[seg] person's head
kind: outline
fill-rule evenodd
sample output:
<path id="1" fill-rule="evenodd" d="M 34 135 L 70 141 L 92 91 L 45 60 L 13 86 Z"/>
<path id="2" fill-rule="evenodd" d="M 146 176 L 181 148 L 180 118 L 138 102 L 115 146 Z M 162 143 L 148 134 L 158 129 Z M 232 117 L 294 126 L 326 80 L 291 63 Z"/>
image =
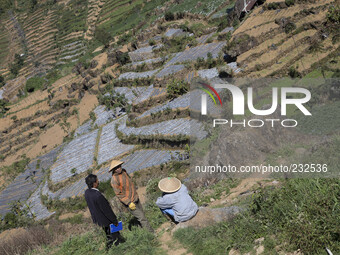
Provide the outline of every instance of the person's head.
<path id="1" fill-rule="evenodd" d="M 118 174 L 122 173 L 122 164 L 125 162 L 117 160 L 113 160 L 110 165 L 109 170 L 109 172 L 112 172 L 112 174 L 116 174 L 114 173 Z"/>
<path id="2" fill-rule="evenodd" d="M 178 179 L 174 177 L 168 177 L 161 179 L 158 184 L 159 189 L 163 192 L 166 193 L 173 193 L 178 191 L 181 187 L 181 181 Z"/>
<path id="3" fill-rule="evenodd" d="M 99 181 L 96 175 L 92 174 L 89 174 L 85 179 L 85 181 L 89 189 L 92 188 L 97 188 L 99 184 Z"/>

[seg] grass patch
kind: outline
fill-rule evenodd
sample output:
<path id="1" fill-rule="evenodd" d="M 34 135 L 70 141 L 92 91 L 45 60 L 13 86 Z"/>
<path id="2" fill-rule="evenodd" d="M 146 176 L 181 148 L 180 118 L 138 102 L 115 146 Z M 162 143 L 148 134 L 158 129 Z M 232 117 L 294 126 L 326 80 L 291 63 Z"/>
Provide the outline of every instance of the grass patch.
<path id="1" fill-rule="evenodd" d="M 212 0 L 214 1 L 204 0 L 199 1 L 197 0 L 187 0 L 175 5 L 172 5 L 169 11 L 174 12 L 187 12 L 200 14 L 204 15 L 208 15 L 225 2 L 226 1 L 220 0 Z"/>
<path id="2" fill-rule="evenodd" d="M 293 179 L 285 181 L 281 188 L 273 189 L 271 186 L 260 190 L 253 197 L 248 211 L 229 222 L 224 222 L 198 230 L 192 228 L 182 229 L 175 232 L 174 236 L 194 254 L 225 254 L 233 248 L 238 250 L 243 253 L 253 250 L 255 244 L 254 240 L 261 237 L 265 237 L 265 247 L 268 249 L 280 244 L 284 247 L 285 251 L 293 251 L 299 249 L 305 254 L 324 254 L 324 247 L 326 246 L 330 248 L 335 255 L 340 251 L 340 246 L 339 231 L 337 227 L 340 219 L 340 210 L 338 205 L 340 196 L 339 179 Z M 271 250 L 264 250 L 270 254 L 276 254 Z M 271 238 L 275 235 L 275 239 Z"/>
<path id="3" fill-rule="evenodd" d="M 93 228 L 89 231 L 79 235 L 75 235 L 70 237 L 60 245 L 55 247 L 51 246 L 48 246 L 38 250 L 34 250 L 28 253 L 28 255 L 45 254 L 63 255 L 66 254 L 81 255 L 85 254 L 89 255 L 120 254 L 125 254 L 129 255 L 136 254 L 143 254 L 158 255 L 165 254 L 159 246 L 158 242 L 154 235 L 143 229 L 139 228 L 134 228 L 130 231 L 126 230 L 122 230 L 122 235 L 126 238 L 126 242 L 121 244 L 117 247 L 113 246 L 109 251 L 105 251 L 105 246 L 106 238 L 103 230 L 98 227 L 91 227 Z"/>
<path id="4" fill-rule="evenodd" d="M 21 156 L 21 160 L 15 162 L 9 166 L 4 166 L 0 168 L 0 172 L 2 176 L 4 176 L 8 183 L 13 180 L 16 176 L 24 172 L 26 167 L 30 161 L 30 158 L 26 157 L 25 153 Z M 3 184 L 0 190 L 2 190 L 6 187 Z"/>
<path id="5" fill-rule="evenodd" d="M 33 77 L 27 80 L 25 88 L 26 92 L 31 93 L 41 89 L 43 86 L 45 82 L 46 81 L 42 78 L 37 76 L 35 77 Z"/>
<path id="6" fill-rule="evenodd" d="M 201 206 L 210 202 L 211 202 L 211 198 L 215 200 L 220 198 L 223 193 L 227 195 L 230 191 L 230 189 L 236 187 L 239 182 L 239 180 L 229 179 L 230 178 L 219 181 L 215 184 L 209 186 L 208 191 L 210 192 L 206 192 L 208 188 L 199 188 L 192 192 L 191 195 L 193 199 L 197 204 L 199 206 Z"/>
<path id="7" fill-rule="evenodd" d="M 314 106 L 311 110 L 312 116 L 305 116 L 301 114 L 296 115 L 295 119 L 298 121 L 299 125 L 297 126 L 298 130 L 304 133 L 316 135 L 321 135 L 330 134 L 340 129 L 340 101 L 336 101 L 325 105 L 318 105 Z"/>

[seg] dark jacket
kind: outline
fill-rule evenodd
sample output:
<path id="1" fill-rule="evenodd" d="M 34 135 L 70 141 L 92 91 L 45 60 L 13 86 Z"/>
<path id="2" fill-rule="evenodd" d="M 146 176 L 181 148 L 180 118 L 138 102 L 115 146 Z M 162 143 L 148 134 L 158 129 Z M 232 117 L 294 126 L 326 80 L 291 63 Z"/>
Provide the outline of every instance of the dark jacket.
<path id="1" fill-rule="evenodd" d="M 106 227 L 113 223 L 113 224 L 117 225 L 118 223 L 117 218 L 112 209 L 109 203 L 105 197 L 98 190 L 92 189 L 87 189 L 85 192 L 85 198 L 94 223 L 100 226 Z"/>

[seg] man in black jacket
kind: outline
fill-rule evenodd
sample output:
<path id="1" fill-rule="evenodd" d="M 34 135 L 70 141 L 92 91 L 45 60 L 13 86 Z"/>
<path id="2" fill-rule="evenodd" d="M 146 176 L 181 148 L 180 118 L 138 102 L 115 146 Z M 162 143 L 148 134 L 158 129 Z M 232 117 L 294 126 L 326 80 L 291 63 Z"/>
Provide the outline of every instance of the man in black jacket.
<path id="1" fill-rule="evenodd" d="M 97 188 L 99 185 L 99 181 L 96 175 L 90 174 L 85 179 L 86 185 L 87 183 L 88 188 L 85 192 L 85 198 L 90 211 L 93 222 L 98 225 L 102 227 L 106 234 L 107 242 L 106 246 L 108 250 L 111 247 L 113 243 L 117 246 L 120 242 L 121 243 L 125 241 L 122 237 L 119 232 L 110 233 L 110 229 L 109 225 L 113 224 L 117 226 L 118 224 L 117 218 L 112 209 L 108 201 L 103 195 Z"/>

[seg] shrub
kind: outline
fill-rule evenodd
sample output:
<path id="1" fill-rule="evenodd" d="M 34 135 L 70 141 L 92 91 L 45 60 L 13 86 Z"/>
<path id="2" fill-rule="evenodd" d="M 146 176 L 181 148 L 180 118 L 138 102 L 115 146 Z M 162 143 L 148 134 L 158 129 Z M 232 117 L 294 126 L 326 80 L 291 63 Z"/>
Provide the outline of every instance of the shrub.
<path id="1" fill-rule="evenodd" d="M 295 4 L 295 0 L 285 0 L 285 3 L 288 7 L 294 5 Z"/>
<path id="2" fill-rule="evenodd" d="M 189 84 L 184 81 L 179 81 L 175 79 L 172 79 L 167 85 L 167 97 L 170 99 L 172 99 L 184 94 L 188 92 L 189 88 Z"/>
<path id="3" fill-rule="evenodd" d="M 15 54 L 15 58 L 13 63 L 11 64 L 10 65 L 10 72 L 15 76 L 17 76 L 21 68 L 23 67 L 24 63 L 24 56 L 20 56 L 19 54 Z"/>
<path id="4" fill-rule="evenodd" d="M 4 86 L 5 84 L 4 78 L 1 74 L 0 76 L 0 88 Z"/>
<path id="5" fill-rule="evenodd" d="M 9 104 L 6 100 L 0 99 L 0 117 L 1 117 L 9 110 L 8 105 Z"/>
<path id="6" fill-rule="evenodd" d="M 131 32 L 127 33 L 125 33 L 121 36 L 120 37 L 117 42 L 118 45 L 122 45 L 127 43 L 131 38 L 132 36 Z"/>
<path id="7" fill-rule="evenodd" d="M 174 20 L 174 14 L 172 12 L 168 11 L 165 13 L 165 19 L 166 21 L 170 21 Z"/>
<path id="8" fill-rule="evenodd" d="M 20 201 L 16 201 L 16 202 L 11 203 L 11 211 L 6 214 L 1 222 L 0 229 L 0 231 L 20 227 L 26 227 L 33 224 L 33 222 L 34 222 L 32 218 L 28 217 L 29 209 L 28 207 L 23 205 Z"/>
<path id="9" fill-rule="evenodd" d="M 156 44 L 155 40 L 151 39 L 150 41 L 149 39 L 149 45 L 152 46 L 156 45 Z"/>
<path id="10" fill-rule="evenodd" d="M 287 33 L 287 34 L 291 32 L 296 29 L 296 25 L 294 23 L 290 22 L 285 26 L 285 33 Z"/>
<path id="11" fill-rule="evenodd" d="M 26 84 L 25 89 L 28 93 L 31 93 L 38 90 L 42 88 L 45 82 L 46 81 L 42 78 L 37 76 L 35 77 L 33 77 L 27 80 Z"/>
<path id="12" fill-rule="evenodd" d="M 115 194 L 113 188 L 111 186 L 111 179 L 109 180 L 104 182 L 100 182 L 98 189 L 103 193 L 108 200 L 113 198 L 114 196 L 115 198 Z"/>
<path id="13" fill-rule="evenodd" d="M 52 200 L 48 200 L 44 201 L 44 205 L 49 209 L 51 210 L 55 210 L 60 213 L 63 212 L 72 212 L 82 210 L 88 207 L 85 199 L 84 196 L 80 196 L 82 197 L 68 198 L 62 201 L 56 199 Z"/>
<path id="14" fill-rule="evenodd" d="M 131 107 L 128 103 L 128 101 L 124 94 L 121 94 L 115 91 L 108 96 L 102 95 L 98 95 L 98 98 L 99 104 L 104 105 L 109 109 L 115 109 L 116 107 L 127 108 L 125 109 L 130 109 Z"/>
<path id="15" fill-rule="evenodd" d="M 280 7 L 279 3 L 273 2 L 274 3 L 269 3 L 267 7 L 269 11 L 270 10 L 275 10 L 280 8 Z"/>
<path id="16" fill-rule="evenodd" d="M 296 70 L 294 66 L 292 66 L 289 68 L 288 75 L 292 78 L 296 78 L 301 77 L 301 74 Z"/>
<path id="17" fill-rule="evenodd" d="M 329 21 L 336 24 L 340 24 L 340 6 L 338 5 L 336 6 L 330 6 L 328 11 L 327 16 L 328 21 Z"/>
<path id="18" fill-rule="evenodd" d="M 128 52 L 124 52 L 124 53 L 117 56 L 117 60 L 119 64 L 123 66 L 124 65 L 130 62 L 130 58 L 129 57 Z"/>

